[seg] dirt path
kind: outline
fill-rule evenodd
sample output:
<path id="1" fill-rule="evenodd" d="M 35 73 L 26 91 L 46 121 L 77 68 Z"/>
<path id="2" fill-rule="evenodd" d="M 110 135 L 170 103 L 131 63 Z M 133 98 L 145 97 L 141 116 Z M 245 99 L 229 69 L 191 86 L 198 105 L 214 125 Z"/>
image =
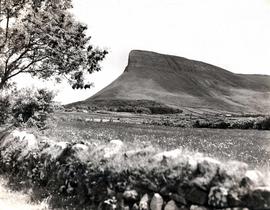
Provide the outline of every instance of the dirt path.
<path id="1" fill-rule="evenodd" d="M 10 191 L 6 186 L 6 182 L 1 176 L 0 179 L 0 210 L 49 210 L 48 205 L 47 207 L 46 202 L 42 202 L 38 204 L 34 204 L 30 202 L 30 197 L 26 194 L 19 192 Z"/>

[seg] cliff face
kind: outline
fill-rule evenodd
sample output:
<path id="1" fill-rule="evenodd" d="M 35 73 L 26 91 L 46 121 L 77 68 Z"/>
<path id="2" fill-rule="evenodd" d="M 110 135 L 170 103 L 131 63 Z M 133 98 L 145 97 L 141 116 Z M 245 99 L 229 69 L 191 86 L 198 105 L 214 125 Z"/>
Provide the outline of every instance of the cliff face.
<path id="1" fill-rule="evenodd" d="M 220 111 L 237 112 L 251 112 L 270 113 L 270 76 L 262 75 L 250 75 L 236 74 L 215 66 L 209 64 L 180 57 L 155 53 L 153 52 L 135 50 L 130 52 L 128 64 L 123 74 L 111 84 L 92 97 L 83 102 L 84 104 L 99 100 L 151 100 L 177 107 Z"/>

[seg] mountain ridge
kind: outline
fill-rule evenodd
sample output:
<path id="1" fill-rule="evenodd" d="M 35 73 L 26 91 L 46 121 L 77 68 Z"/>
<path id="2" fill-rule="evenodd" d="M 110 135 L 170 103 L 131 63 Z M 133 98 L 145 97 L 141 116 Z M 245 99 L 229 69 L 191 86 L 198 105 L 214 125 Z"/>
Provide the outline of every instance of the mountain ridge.
<path id="1" fill-rule="evenodd" d="M 219 111 L 235 112 L 270 113 L 270 76 L 266 75 L 250 74 L 236 74 L 222 68 L 206 63 L 172 55 L 167 55 L 149 51 L 137 50 L 132 50 L 129 55 L 128 64 L 123 73 L 114 81 L 109 85 L 91 97 L 79 103 L 87 105 L 94 101 L 109 100 L 150 100 L 179 108 L 188 107 L 196 109 L 209 109 Z"/>

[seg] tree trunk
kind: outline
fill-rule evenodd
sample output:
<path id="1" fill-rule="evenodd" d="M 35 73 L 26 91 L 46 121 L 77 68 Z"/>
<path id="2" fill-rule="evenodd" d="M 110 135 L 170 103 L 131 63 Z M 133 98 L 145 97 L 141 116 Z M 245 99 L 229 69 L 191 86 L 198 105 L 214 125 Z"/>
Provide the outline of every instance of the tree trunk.
<path id="1" fill-rule="evenodd" d="M 3 90 L 6 84 L 6 82 L 7 80 L 2 78 L 0 84 L 0 91 Z"/>

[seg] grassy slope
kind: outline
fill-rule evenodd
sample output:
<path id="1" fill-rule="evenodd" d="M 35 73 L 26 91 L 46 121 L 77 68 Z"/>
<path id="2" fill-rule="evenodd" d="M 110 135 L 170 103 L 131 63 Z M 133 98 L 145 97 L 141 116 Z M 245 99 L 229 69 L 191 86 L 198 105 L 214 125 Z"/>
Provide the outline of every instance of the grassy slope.
<path id="1" fill-rule="evenodd" d="M 124 73 L 116 80 L 111 84 L 89 99 L 83 102 L 85 104 L 90 103 L 94 100 L 112 100 L 120 99 L 139 100 L 143 99 L 152 100 L 174 106 L 183 107 L 204 108 L 218 110 L 223 110 L 237 112 L 270 112 L 270 76 L 260 75 L 249 75 L 235 74 L 215 66 L 201 62 L 195 61 L 180 57 L 164 55 L 145 51 L 131 51 L 129 58 L 129 63 Z"/>
<path id="2" fill-rule="evenodd" d="M 87 115 L 78 117 L 78 115 L 72 116 L 71 112 L 68 114 L 56 114 L 54 119 L 50 124 L 50 128 L 44 131 L 45 135 L 57 141 L 74 141 L 87 140 L 93 143 L 101 144 L 113 139 L 120 139 L 127 143 L 138 145 L 152 145 L 158 148 L 171 150 L 181 146 L 189 150 L 201 152 L 216 158 L 227 160 L 237 160 L 246 162 L 255 167 L 263 166 L 267 166 L 270 158 L 270 131 L 244 130 L 197 129 L 189 129 L 155 126 L 138 125 L 118 123 L 103 123 L 85 122 Z"/>

